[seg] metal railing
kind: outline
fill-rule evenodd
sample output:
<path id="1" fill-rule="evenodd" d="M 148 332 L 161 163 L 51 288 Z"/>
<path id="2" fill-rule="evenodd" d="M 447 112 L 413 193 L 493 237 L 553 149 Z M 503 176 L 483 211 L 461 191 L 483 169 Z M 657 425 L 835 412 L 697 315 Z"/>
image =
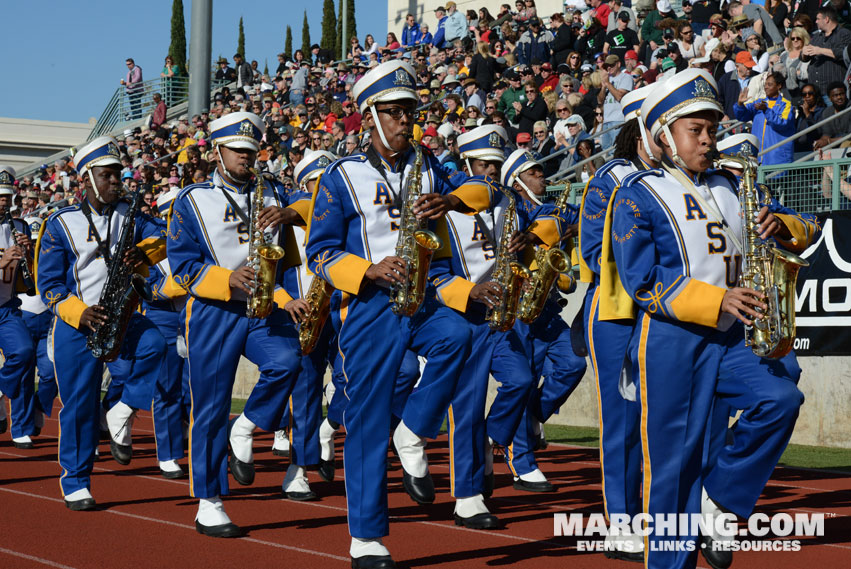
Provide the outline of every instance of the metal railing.
<path id="1" fill-rule="evenodd" d="M 757 180 L 762 183 L 767 183 L 773 194 L 782 204 L 795 210 L 800 213 L 816 213 L 847 208 L 851 208 L 851 181 L 849 177 L 851 173 L 851 157 L 844 157 L 801 163 L 792 163 L 763 166 L 759 167 Z"/>
<path id="2" fill-rule="evenodd" d="M 156 105 L 153 100 L 153 95 L 158 92 L 169 109 L 186 101 L 188 97 L 189 85 L 189 77 L 161 77 L 142 82 L 132 90 L 123 85 L 115 90 L 89 135 L 87 140 L 91 140 L 99 136 L 111 133 L 127 124 L 140 120 L 153 113 Z M 215 90 L 229 83 L 212 78 L 211 88 Z"/>

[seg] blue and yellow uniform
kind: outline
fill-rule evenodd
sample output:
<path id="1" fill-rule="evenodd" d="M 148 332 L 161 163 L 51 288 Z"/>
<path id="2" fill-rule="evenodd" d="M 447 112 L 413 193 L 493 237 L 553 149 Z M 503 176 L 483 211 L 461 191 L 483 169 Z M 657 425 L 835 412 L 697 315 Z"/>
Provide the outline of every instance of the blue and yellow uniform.
<path id="1" fill-rule="evenodd" d="M 103 363 L 95 358 L 86 346 L 89 330 L 80 328 L 81 316 L 88 307 L 97 304 L 107 278 L 107 266 L 98 246 L 97 235 L 101 237 L 105 246 L 114 254 L 128 203 L 120 200 L 112 206 L 105 206 L 100 213 L 91 208 L 91 223 L 87 220 L 82 204 L 64 208 L 51 215 L 43 225 L 37 246 L 37 290 L 54 316 L 50 340 L 54 348 L 54 368 L 63 407 L 60 413 L 59 463 L 64 470 L 59 484 L 70 506 L 81 499 L 92 500 L 88 490 L 99 435 L 98 410 Z M 164 338 L 150 321 L 139 313 L 132 315 L 118 359 L 132 360 L 132 371 L 127 375 L 120 402 L 131 409 L 150 409 L 153 387 L 159 374 L 165 347 Z M 136 219 L 133 240 L 144 254 L 149 264 L 154 264 L 163 258 L 165 251 L 162 229 L 148 216 L 140 213 Z M 91 174 L 91 167 L 119 165 L 117 145 L 111 137 L 99 137 L 81 149 L 75 159 L 82 174 Z"/>
<path id="2" fill-rule="evenodd" d="M 613 197 L 612 245 L 621 282 L 638 309 L 638 322 L 627 352 L 637 381 L 640 406 L 643 466 L 643 511 L 650 514 L 701 513 L 703 489 L 714 504 L 743 517 L 749 515 L 790 437 L 803 397 L 793 382 L 801 372 L 793 353 L 779 360 L 759 359 L 743 341 L 743 327 L 732 314 L 720 311 L 723 297 L 737 282 L 741 252 L 735 236 L 742 234 L 735 180 L 721 173 L 702 173 L 694 177 L 677 165 L 677 147 L 671 142 L 671 156 L 664 157 L 662 170 L 650 170 L 629 175 Z M 680 117 L 708 109 L 721 115 L 714 80 L 704 71 L 688 70 L 669 79 L 664 90 L 653 91 L 642 105 L 642 118 L 657 141 L 662 131 L 673 141 L 669 126 Z M 721 450 L 712 468 L 703 473 L 703 444 L 715 396 L 744 411 L 738 422 L 734 444 Z M 659 547 L 666 537 L 653 533 L 645 539 L 645 561 L 648 568 L 695 567 L 698 549 L 673 551 Z M 778 241 L 779 245 L 800 251 L 815 233 L 808 221 L 771 203 L 769 207 L 791 232 L 792 241 Z M 681 541 L 697 539 L 689 534 L 668 538 Z"/>

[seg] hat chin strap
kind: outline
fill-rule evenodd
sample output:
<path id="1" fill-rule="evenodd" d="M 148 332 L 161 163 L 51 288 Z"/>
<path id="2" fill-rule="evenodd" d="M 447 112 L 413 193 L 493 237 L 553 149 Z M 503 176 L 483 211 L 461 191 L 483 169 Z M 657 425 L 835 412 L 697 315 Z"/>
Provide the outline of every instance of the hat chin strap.
<path id="1" fill-rule="evenodd" d="M 537 205 L 541 207 L 542 203 L 537 197 L 519 177 L 519 173 L 517 177 L 514 181 L 519 184 L 525 191 L 530 200 Z"/>
<path id="2" fill-rule="evenodd" d="M 375 125 L 382 143 L 387 150 L 391 152 L 390 156 L 395 156 L 401 153 L 399 152 L 394 152 L 387 140 L 380 122 L 379 116 L 375 107 L 373 103 L 369 107 L 374 119 Z"/>
<path id="3" fill-rule="evenodd" d="M 669 146 L 670 146 L 672 152 L 672 156 L 671 158 L 674 163 L 684 169 L 689 170 L 685 163 L 678 154 L 675 142 L 667 122 L 662 125 L 663 130 L 667 137 Z"/>
<path id="4" fill-rule="evenodd" d="M 464 159 L 467 169 L 468 172 L 470 176 L 473 176 L 473 174 L 470 162 L 469 157 L 465 157 Z"/>
<path id="5" fill-rule="evenodd" d="M 93 192 L 95 196 L 100 202 L 105 203 L 104 199 L 101 197 L 100 193 L 97 188 L 91 169 L 87 169 L 87 173 L 91 183 Z"/>
<path id="6" fill-rule="evenodd" d="M 229 172 L 229 171 L 224 164 L 221 152 L 218 148 L 218 144 L 216 149 L 220 151 L 217 152 L 217 160 L 222 170 L 228 178 L 240 184 L 245 184 L 248 180 L 243 180 L 238 178 Z"/>
<path id="7" fill-rule="evenodd" d="M 639 115 L 638 119 L 639 123 L 639 128 L 643 144 L 644 150 L 648 157 L 654 161 L 658 162 L 659 159 L 654 154 L 650 145 L 647 131 L 643 121 Z"/>

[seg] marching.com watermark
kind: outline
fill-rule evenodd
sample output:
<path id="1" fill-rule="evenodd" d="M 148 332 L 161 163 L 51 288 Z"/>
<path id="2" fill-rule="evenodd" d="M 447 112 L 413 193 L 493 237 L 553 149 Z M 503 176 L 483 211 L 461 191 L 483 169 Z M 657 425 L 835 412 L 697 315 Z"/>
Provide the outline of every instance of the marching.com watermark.
<path id="1" fill-rule="evenodd" d="M 799 551 L 801 547 L 800 537 L 824 537 L 824 513 L 771 514 L 757 513 L 750 515 L 740 528 L 737 516 L 731 513 L 723 513 L 716 516 L 705 514 L 640 514 L 633 516 L 622 514 L 613 514 L 609 524 L 603 514 L 554 513 L 553 536 L 569 536 L 593 539 L 577 540 L 577 551 L 606 551 L 614 549 L 631 552 L 643 549 L 644 540 L 635 537 L 656 536 L 648 542 L 653 551 L 691 551 L 709 546 L 715 550 L 732 551 Z M 713 540 L 709 544 L 697 540 L 697 535 L 712 536 Z M 692 536 L 683 538 L 677 536 Z"/>

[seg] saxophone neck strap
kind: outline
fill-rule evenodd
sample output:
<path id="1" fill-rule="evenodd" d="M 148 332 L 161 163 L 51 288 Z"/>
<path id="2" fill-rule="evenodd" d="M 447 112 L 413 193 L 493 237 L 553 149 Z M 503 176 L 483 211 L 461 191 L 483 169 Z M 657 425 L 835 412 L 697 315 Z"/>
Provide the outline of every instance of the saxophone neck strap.
<path id="1" fill-rule="evenodd" d="M 246 226 L 247 227 L 251 227 L 250 221 L 245 211 L 233 198 L 223 185 L 217 184 L 223 195 L 233 208 L 237 215 Z M 251 207 L 251 194 L 250 190 L 247 194 L 249 205 L 249 211 Z"/>
<path id="2" fill-rule="evenodd" d="M 382 159 L 373 145 L 370 145 L 365 154 L 370 165 L 376 169 L 385 181 L 393 198 L 395 206 L 400 207 L 402 202 L 401 192 L 396 190 L 390 182 L 383 164 Z"/>
<path id="3" fill-rule="evenodd" d="M 99 251 L 104 258 L 107 265 L 111 264 L 111 254 L 109 246 L 111 239 L 112 215 L 116 209 L 109 204 L 104 204 L 105 212 L 107 216 L 107 233 L 105 242 L 101 237 L 92 219 L 91 208 L 88 199 L 84 199 L 81 204 L 81 209 L 88 222 L 90 229 L 96 240 Z"/>

